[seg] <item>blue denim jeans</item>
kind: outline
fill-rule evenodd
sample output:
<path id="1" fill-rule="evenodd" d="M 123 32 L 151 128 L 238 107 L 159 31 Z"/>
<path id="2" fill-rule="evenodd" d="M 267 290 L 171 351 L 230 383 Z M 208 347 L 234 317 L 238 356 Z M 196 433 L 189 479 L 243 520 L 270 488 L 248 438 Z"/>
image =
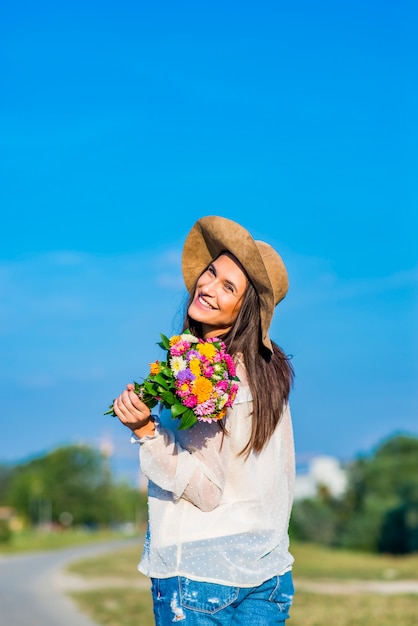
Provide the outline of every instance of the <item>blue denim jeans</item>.
<path id="1" fill-rule="evenodd" d="M 250 588 L 243 588 L 203 582 L 195 581 L 182 577 L 175 577 L 164 579 L 151 579 L 155 622 L 156 626 L 166 626 L 171 623 L 183 622 L 185 626 L 201 626 L 205 625 L 232 626 L 284 626 L 286 620 L 289 616 L 289 611 L 293 598 L 294 591 L 291 572 L 288 572 L 281 576 L 275 576 L 258 586 Z"/>

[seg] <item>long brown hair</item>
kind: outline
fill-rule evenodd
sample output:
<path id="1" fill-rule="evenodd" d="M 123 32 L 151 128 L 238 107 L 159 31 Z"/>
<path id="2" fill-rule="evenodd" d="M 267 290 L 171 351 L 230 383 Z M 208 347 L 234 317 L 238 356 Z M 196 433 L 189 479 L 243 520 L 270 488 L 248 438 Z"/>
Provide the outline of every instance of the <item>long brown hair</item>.
<path id="1" fill-rule="evenodd" d="M 284 406 L 288 400 L 294 377 L 294 372 L 290 359 L 273 340 L 273 354 L 262 344 L 261 337 L 260 308 L 258 296 L 253 285 L 247 276 L 248 281 L 242 304 L 236 320 L 230 330 L 222 336 L 228 351 L 234 357 L 241 355 L 247 372 L 248 382 L 253 397 L 252 431 L 248 443 L 240 453 L 246 456 L 252 451 L 260 452 L 273 434 L 282 414 Z M 188 328 L 198 336 L 202 336 L 201 324 L 190 318 L 187 313 L 194 296 L 194 290 L 192 290 L 187 305 L 184 323 L 184 328 Z"/>

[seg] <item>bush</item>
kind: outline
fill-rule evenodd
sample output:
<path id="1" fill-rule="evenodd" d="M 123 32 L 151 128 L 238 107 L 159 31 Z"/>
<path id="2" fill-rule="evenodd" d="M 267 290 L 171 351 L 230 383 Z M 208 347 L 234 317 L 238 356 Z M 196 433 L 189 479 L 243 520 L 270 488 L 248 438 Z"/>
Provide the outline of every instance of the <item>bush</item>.
<path id="1" fill-rule="evenodd" d="M 12 538 L 12 532 L 8 522 L 6 520 L 0 519 L 0 544 L 5 544 L 10 543 L 10 542 Z"/>

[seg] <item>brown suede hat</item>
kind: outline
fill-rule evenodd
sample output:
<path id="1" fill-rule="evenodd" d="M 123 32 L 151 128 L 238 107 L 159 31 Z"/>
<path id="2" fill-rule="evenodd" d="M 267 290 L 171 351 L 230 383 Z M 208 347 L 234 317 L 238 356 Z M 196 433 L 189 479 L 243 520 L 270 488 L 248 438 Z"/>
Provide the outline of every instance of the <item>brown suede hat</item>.
<path id="1" fill-rule="evenodd" d="M 182 263 L 183 276 L 187 290 L 191 292 L 198 278 L 208 265 L 222 252 L 229 251 L 236 257 L 245 269 L 259 296 L 262 339 L 264 346 L 272 352 L 272 346 L 268 333 L 275 307 L 285 296 L 288 290 L 288 275 L 282 259 L 278 253 L 267 243 L 254 240 L 246 229 L 234 221 L 218 216 L 208 216 L 200 219 L 193 226 L 186 239 L 183 250 Z"/>

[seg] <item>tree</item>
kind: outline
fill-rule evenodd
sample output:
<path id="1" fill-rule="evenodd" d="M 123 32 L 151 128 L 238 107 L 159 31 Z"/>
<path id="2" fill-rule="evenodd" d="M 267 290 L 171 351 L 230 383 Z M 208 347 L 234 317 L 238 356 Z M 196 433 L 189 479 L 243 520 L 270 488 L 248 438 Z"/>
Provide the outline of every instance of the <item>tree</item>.
<path id="1" fill-rule="evenodd" d="M 314 498 L 308 498 L 295 502 L 292 512 L 290 526 L 290 533 L 292 538 L 301 541 L 306 541 L 328 545 L 333 545 L 336 541 L 337 518 L 335 502 L 328 499 L 323 499 L 320 493 Z"/>
<path id="2" fill-rule="evenodd" d="M 5 466 L 7 465 L 0 464 L 0 504 L 4 504 L 6 494 L 8 490 L 13 470 L 10 466 Z"/>
<path id="3" fill-rule="evenodd" d="M 76 524 L 82 524 L 91 526 L 115 524 L 124 521 L 135 519 L 135 500 L 138 496 L 137 491 L 126 485 L 118 485 L 113 482 L 107 458 L 97 450 L 84 445 L 77 445 L 58 448 L 42 457 L 16 467 L 11 480 L 8 492 L 8 501 L 16 510 L 33 524 L 39 524 L 53 522 L 59 523 L 65 518 Z"/>
<path id="4" fill-rule="evenodd" d="M 358 458 L 352 465 L 349 472 L 349 487 L 344 497 L 343 507 L 345 512 L 345 519 L 341 529 L 339 543 L 346 547 L 399 554 L 418 550 L 418 438 L 404 435 L 398 435 L 383 442 L 371 456 Z"/>
<path id="5" fill-rule="evenodd" d="M 292 513 L 290 528 L 292 536 L 297 539 L 359 550 L 397 554 L 403 554 L 418 551 L 418 438 L 404 435 L 397 435 L 383 442 L 369 456 L 361 456 L 348 466 L 348 487 L 342 498 L 332 498 L 323 490 L 319 490 L 315 498 L 295 502 Z"/>

